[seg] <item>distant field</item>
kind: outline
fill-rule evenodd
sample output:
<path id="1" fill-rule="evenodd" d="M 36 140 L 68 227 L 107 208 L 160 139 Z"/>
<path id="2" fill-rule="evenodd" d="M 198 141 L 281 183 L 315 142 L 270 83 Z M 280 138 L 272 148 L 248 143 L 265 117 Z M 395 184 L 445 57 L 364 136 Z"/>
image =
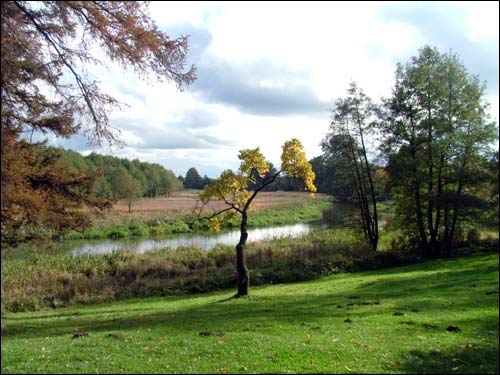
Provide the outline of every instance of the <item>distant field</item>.
<path id="1" fill-rule="evenodd" d="M 199 203 L 198 196 L 199 191 L 193 190 L 186 190 L 188 191 L 174 192 L 169 197 L 153 198 L 147 198 L 141 199 L 132 205 L 132 211 L 160 211 L 170 213 L 188 213 L 193 212 Z M 310 199 L 307 192 L 285 192 L 280 191 L 276 192 L 262 192 L 258 194 L 254 201 L 253 208 L 257 210 L 273 206 L 294 203 L 301 203 Z M 219 201 L 213 201 L 203 209 L 207 212 L 225 207 L 224 203 Z M 120 201 L 113 207 L 113 211 L 128 212 L 128 203 Z M 315 194 L 319 198 L 327 198 L 326 194 Z"/>

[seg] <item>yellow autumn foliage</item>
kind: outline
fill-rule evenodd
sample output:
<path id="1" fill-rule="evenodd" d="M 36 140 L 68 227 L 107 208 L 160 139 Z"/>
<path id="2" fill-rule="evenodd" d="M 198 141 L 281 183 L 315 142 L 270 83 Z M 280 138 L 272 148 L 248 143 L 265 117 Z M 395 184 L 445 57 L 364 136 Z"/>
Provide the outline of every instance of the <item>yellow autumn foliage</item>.
<path id="1" fill-rule="evenodd" d="M 306 190 L 310 192 L 310 196 L 314 198 L 314 194 L 317 190 L 314 184 L 315 175 L 310 164 L 307 160 L 302 144 L 298 139 L 293 139 L 286 142 L 283 146 L 283 151 L 281 157 L 282 164 L 281 166 L 281 170 L 291 176 L 300 178 L 305 182 Z"/>
<path id="2" fill-rule="evenodd" d="M 239 171 L 251 178 L 252 168 L 256 170 L 260 177 L 264 177 L 269 170 L 269 165 L 260 151 L 259 147 L 253 149 L 248 149 L 240 150 L 238 157 L 241 161 Z"/>
<path id="3" fill-rule="evenodd" d="M 247 190 L 249 182 L 255 182 L 252 171 L 256 171 L 261 178 L 264 178 L 269 169 L 269 165 L 258 147 L 257 148 L 240 150 L 238 157 L 241 161 L 238 173 L 226 169 L 211 185 L 207 186 L 199 195 L 201 202 L 206 203 L 211 199 L 224 201 L 232 209 L 221 211 L 220 214 L 209 219 L 208 225 L 210 230 L 218 232 L 222 223 L 233 219 L 237 213 L 251 208 L 247 204 L 255 192 Z M 307 160 L 303 147 L 299 140 L 293 139 L 283 144 L 283 152 L 281 158 L 282 162 L 281 171 L 277 173 L 284 172 L 291 176 L 299 178 L 303 180 L 305 184 L 306 190 L 310 192 L 310 196 L 313 197 L 316 190 L 314 183 L 315 175 L 310 164 Z"/>

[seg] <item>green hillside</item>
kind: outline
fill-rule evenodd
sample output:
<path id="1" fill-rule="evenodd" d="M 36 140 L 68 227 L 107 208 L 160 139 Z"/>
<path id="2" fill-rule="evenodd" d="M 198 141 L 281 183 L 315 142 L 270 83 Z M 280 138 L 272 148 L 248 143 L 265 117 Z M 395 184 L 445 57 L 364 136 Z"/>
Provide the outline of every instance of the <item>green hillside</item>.
<path id="1" fill-rule="evenodd" d="M 231 299 L 234 290 L 186 296 L 147 298 L 29 313 L 10 313 L 2 317 L 2 373 L 499 373 L 498 340 L 498 254 L 475 254 L 458 258 L 432 261 L 404 267 L 349 274 L 339 274 L 303 283 L 254 287 L 249 298 Z"/>

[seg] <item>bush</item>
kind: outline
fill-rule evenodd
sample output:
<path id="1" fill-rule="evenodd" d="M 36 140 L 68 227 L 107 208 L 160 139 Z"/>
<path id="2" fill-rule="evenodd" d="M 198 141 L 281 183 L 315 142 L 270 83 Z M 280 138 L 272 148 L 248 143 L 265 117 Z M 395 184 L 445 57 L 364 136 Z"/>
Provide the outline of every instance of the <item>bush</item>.
<path id="1" fill-rule="evenodd" d="M 128 236 L 129 232 L 127 227 L 123 226 L 112 229 L 108 232 L 107 237 L 116 239 L 117 238 L 123 238 Z"/>

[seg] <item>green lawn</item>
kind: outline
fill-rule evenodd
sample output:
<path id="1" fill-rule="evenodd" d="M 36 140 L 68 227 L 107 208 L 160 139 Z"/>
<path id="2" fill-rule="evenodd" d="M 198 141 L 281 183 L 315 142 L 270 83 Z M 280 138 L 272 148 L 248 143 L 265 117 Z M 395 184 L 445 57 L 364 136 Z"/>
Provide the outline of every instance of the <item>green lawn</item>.
<path id="1" fill-rule="evenodd" d="M 477 254 L 454 259 L 438 260 L 404 267 L 351 274 L 340 274 L 302 283 L 254 287 L 249 298 L 231 299 L 234 290 L 187 296 L 138 299 L 29 313 L 10 313 L 2 317 L 2 373 L 425 373 L 499 373 L 498 336 L 498 254 Z M 86 332 L 88 336 L 73 338 L 74 332 Z M 449 326 L 459 327 L 460 332 L 447 332 Z M 108 337 L 111 332 L 119 337 Z"/>

